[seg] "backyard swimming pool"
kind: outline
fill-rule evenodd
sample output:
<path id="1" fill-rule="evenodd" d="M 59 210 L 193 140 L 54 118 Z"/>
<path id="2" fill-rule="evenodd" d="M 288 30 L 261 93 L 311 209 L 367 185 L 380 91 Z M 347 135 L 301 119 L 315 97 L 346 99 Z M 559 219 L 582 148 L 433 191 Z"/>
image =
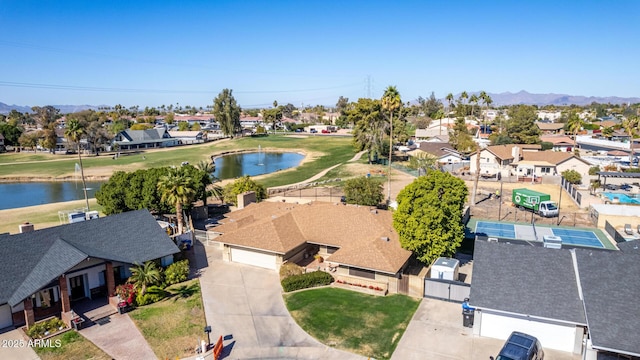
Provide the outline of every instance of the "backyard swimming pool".
<path id="1" fill-rule="evenodd" d="M 611 192 L 603 192 L 602 195 L 607 199 L 612 202 L 614 202 L 616 198 L 621 204 L 640 204 L 640 195 L 638 194 L 613 193 Z"/>

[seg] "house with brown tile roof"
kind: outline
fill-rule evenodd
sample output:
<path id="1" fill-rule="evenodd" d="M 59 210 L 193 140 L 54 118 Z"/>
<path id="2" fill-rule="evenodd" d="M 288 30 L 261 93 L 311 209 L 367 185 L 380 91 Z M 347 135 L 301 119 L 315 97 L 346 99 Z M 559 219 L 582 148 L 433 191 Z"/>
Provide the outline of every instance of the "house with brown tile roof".
<path id="1" fill-rule="evenodd" d="M 573 150 L 574 144 L 574 140 L 568 136 L 560 135 L 541 135 L 539 139 L 543 142 L 548 142 L 553 144 L 552 150 L 554 151 L 569 152 Z"/>
<path id="2" fill-rule="evenodd" d="M 322 255 L 336 270 L 336 275 L 385 284 L 389 292 L 397 293 L 398 281 L 412 253 L 400 246 L 399 237 L 393 228 L 391 212 L 367 207 L 321 203 L 300 204 L 263 202 L 250 204 L 243 209 L 227 214 L 226 218 L 220 221 L 222 224 L 210 230 L 220 235 L 215 239 L 223 245 L 223 260 L 252 265 L 277 270 L 285 262 L 299 262 L 316 254 Z"/>
<path id="3" fill-rule="evenodd" d="M 536 122 L 535 125 L 536 124 L 543 134 L 560 134 L 564 133 L 563 130 L 565 124 L 561 123 Z"/>
<path id="4" fill-rule="evenodd" d="M 533 175 L 539 176 L 558 175 L 567 170 L 574 170 L 581 174 L 583 179 L 588 179 L 588 174 L 591 164 L 584 160 L 576 156 L 571 152 L 543 151 L 538 152 L 529 152 L 523 153 L 523 159 L 514 164 L 516 176 L 522 176 L 529 177 Z"/>
<path id="5" fill-rule="evenodd" d="M 449 164 L 458 163 L 462 161 L 462 155 L 458 152 L 447 142 L 421 142 L 418 147 L 414 150 L 407 152 L 408 156 L 415 156 L 419 154 L 427 154 L 435 159 L 438 163 L 443 164 Z"/>
<path id="6" fill-rule="evenodd" d="M 541 146 L 536 144 L 506 144 L 504 145 L 498 145 L 488 146 L 480 151 L 480 173 L 494 175 L 492 174 L 502 173 L 502 176 L 510 176 L 512 168 L 511 164 L 519 161 L 522 157 L 524 153 L 540 151 Z M 478 153 L 476 152 L 470 156 L 470 171 L 475 174 L 476 168 L 476 158 Z"/>

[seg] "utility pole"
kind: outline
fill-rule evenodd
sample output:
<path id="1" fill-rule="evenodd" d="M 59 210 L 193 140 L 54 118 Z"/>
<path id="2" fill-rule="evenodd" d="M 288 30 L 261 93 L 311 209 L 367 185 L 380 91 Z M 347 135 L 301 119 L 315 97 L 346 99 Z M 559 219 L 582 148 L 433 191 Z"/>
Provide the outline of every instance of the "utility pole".
<path id="1" fill-rule="evenodd" d="M 390 146 L 389 153 L 388 174 L 388 197 L 387 206 L 389 206 L 391 202 L 391 166 L 393 150 L 393 111 L 391 111 L 390 118 Z"/>
<path id="2" fill-rule="evenodd" d="M 500 176 L 500 191 L 498 199 L 499 203 L 499 208 L 498 221 L 501 221 L 501 208 L 502 204 L 503 188 L 503 182 L 502 177 L 500 172 L 499 171 L 498 176 Z"/>
<path id="3" fill-rule="evenodd" d="M 563 182 L 562 180 L 565 179 L 561 177 L 561 183 L 560 190 L 558 206 L 558 212 L 557 219 L 558 217 L 557 226 L 559 226 L 561 217 L 560 214 L 560 209 L 563 190 Z"/>

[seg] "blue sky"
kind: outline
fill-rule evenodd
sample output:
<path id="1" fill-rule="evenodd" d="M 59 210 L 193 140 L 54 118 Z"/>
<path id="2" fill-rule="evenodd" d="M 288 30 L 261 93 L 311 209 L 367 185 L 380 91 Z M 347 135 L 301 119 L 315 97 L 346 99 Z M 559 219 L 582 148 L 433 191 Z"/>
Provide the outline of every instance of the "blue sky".
<path id="1" fill-rule="evenodd" d="M 280 103 L 334 105 L 340 95 L 354 101 L 369 94 L 377 99 L 388 85 L 396 85 L 405 102 L 433 92 L 439 98 L 464 91 L 556 93 L 593 96 L 640 96 L 640 1 L 390 1 L 130 1 L 0 0 L 0 102 L 22 105 L 71 104 L 156 106 L 172 104 L 206 106 L 224 88 L 231 88 L 242 107 L 269 106 L 275 99 Z"/>

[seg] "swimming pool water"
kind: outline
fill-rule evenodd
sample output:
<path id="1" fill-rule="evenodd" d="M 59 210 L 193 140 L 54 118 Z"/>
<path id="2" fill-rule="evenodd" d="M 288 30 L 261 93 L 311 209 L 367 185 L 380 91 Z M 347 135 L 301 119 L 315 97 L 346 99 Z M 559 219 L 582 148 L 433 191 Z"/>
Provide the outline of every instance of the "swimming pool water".
<path id="1" fill-rule="evenodd" d="M 616 197 L 618 199 L 620 203 L 627 204 L 640 204 L 640 199 L 632 194 L 631 195 L 622 193 L 603 192 L 603 195 L 612 202 Z"/>

